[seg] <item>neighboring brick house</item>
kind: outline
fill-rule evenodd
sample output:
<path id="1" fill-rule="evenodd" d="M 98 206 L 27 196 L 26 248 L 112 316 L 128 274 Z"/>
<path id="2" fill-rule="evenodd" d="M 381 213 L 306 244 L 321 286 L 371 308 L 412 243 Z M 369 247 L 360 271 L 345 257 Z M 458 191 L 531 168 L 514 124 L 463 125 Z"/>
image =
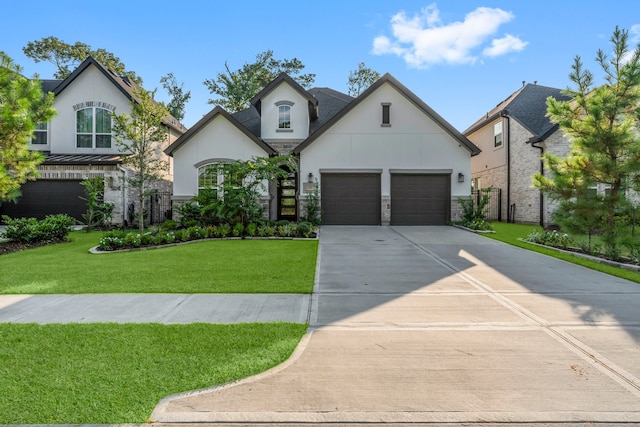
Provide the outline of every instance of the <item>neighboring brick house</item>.
<path id="1" fill-rule="evenodd" d="M 112 113 L 129 112 L 134 86 L 128 79 L 119 76 L 89 56 L 69 77 L 63 80 L 42 80 L 43 91 L 55 94 L 53 105 L 58 114 L 47 123 L 39 125 L 29 149 L 42 151 L 46 158 L 38 168 L 41 178 L 26 183 L 21 187 L 22 195 L 16 204 L 7 202 L 0 205 L 0 213 L 15 217 L 32 217 L 41 218 L 50 214 L 65 213 L 79 220 L 86 211 L 84 187 L 79 183 L 85 178 L 99 176 L 105 179 L 105 201 L 114 204 L 113 224 L 131 223 L 131 211 L 137 211 L 136 194 L 122 179 L 128 172 L 122 165 L 122 159 L 112 132 Z M 164 121 L 169 136 L 162 149 L 166 148 L 187 130 L 175 118 L 167 117 Z M 157 184 L 158 191 L 171 191 L 172 171 L 171 166 L 163 181 Z M 157 154 L 170 162 L 171 158 L 167 156 L 160 150 Z M 166 215 L 162 212 L 157 212 L 161 220 Z"/>
<path id="2" fill-rule="evenodd" d="M 470 196 L 470 158 L 480 152 L 478 148 L 415 95 L 389 74 L 384 75 L 357 98 L 326 88 L 305 89 L 286 74 L 281 74 L 252 99 L 250 108 L 231 114 L 217 106 L 166 150 L 174 158 L 174 201 L 178 203 L 187 201 L 196 196 L 201 189 L 219 185 L 224 174 L 212 174 L 207 170 L 217 171 L 220 163 L 290 153 L 297 157 L 299 171 L 291 171 L 290 178 L 277 188 L 272 185 L 269 194 L 263 194 L 268 206 L 265 212 L 270 218 L 296 220 L 304 213 L 304 199 L 318 179 L 323 224 L 382 225 L 443 225 L 460 217 L 458 198 Z M 210 176 L 217 176 L 217 182 L 211 183 Z"/>
<path id="3" fill-rule="evenodd" d="M 569 100 L 567 96 L 562 94 L 560 89 L 533 84 L 526 84 L 499 104 L 462 133 L 483 151 L 471 159 L 471 176 L 474 189 L 489 188 L 500 189 L 502 194 L 501 201 L 502 220 L 513 222 L 539 224 L 545 226 L 552 223 L 551 216 L 555 208 L 555 204 L 532 185 L 532 177 L 537 172 L 548 173 L 543 164 L 541 157 L 544 152 L 550 152 L 563 157 L 569 152 L 570 142 L 562 133 L 557 124 L 553 124 L 546 115 L 546 100 L 549 96 L 559 100 Z"/>

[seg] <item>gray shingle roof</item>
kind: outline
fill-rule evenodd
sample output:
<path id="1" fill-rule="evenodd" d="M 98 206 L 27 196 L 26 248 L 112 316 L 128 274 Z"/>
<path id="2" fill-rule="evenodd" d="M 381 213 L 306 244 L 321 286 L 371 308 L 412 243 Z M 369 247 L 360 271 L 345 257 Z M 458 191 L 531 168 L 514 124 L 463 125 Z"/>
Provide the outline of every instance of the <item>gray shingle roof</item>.
<path id="1" fill-rule="evenodd" d="M 341 110 L 349 104 L 354 98 L 345 94 L 329 88 L 313 88 L 308 91 L 312 96 L 318 100 L 318 119 L 310 123 L 309 133 L 312 134 L 319 128 L 327 122 Z"/>
<path id="2" fill-rule="evenodd" d="M 466 135 L 473 133 L 489 121 L 493 121 L 498 114 L 506 115 L 516 120 L 536 137 L 540 137 L 547 134 L 551 129 L 557 126 L 549 120 L 546 114 L 547 111 L 546 100 L 549 96 L 559 100 L 569 100 L 570 98 L 562 93 L 561 89 L 543 86 L 535 84 L 527 84 L 512 94 L 506 99 L 500 103 L 484 117 L 479 120 L 462 133 Z"/>
<path id="3" fill-rule="evenodd" d="M 64 80 L 40 80 L 42 90 L 44 93 L 53 92 L 54 92 L 54 89 Z"/>

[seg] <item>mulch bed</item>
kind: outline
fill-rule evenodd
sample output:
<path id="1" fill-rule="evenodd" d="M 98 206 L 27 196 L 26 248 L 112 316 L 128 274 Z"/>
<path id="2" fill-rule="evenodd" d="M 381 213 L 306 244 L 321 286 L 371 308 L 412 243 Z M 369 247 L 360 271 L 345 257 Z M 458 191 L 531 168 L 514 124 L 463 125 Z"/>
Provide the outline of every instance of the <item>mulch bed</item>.
<path id="1" fill-rule="evenodd" d="M 26 243 L 14 241 L 0 241 L 0 255 L 6 254 L 23 250 L 28 249 L 34 248 L 51 244 L 58 243 L 62 242 L 63 240 L 57 241 L 46 241 L 42 242 Z"/>

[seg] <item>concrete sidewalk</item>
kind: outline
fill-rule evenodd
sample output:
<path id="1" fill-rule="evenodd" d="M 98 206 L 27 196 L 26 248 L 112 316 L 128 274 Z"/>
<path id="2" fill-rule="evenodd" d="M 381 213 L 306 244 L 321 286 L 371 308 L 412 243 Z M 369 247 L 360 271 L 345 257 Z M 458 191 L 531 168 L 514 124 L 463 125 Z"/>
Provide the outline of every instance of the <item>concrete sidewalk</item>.
<path id="1" fill-rule="evenodd" d="M 208 323 L 270 322 L 279 321 L 302 323 L 308 322 L 311 296 L 299 294 L 102 294 L 83 294 L 79 295 L 0 295 L 0 322 L 31 323 L 78 323 L 101 322 L 130 323 L 162 323 L 169 324 L 203 322 Z"/>
<path id="2" fill-rule="evenodd" d="M 158 405 L 150 418 L 159 423 L 311 423 L 337 423 L 343 425 L 366 423 L 424 424 L 453 423 L 528 423 L 534 425 L 606 423 L 640 424 L 640 285 L 447 227 L 325 227 L 321 231 L 319 280 L 313 296 L 310 331 L 288 362 L 266 373 L 234 383 L 166 398 Z"/>

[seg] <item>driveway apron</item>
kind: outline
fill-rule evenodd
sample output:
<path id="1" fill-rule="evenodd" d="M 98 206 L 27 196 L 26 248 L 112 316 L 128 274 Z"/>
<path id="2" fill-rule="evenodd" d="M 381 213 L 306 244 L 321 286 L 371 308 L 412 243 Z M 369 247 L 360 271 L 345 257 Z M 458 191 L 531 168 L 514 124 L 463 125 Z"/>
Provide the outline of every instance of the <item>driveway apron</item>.
<path id="1" fill-rule="evenodd" d="M 269 372 L 232 384 L 170 397 L 159 403 L 151 418 L 157 422 L 396 423 L 501 422 L 577 423 L 582 422 L 640 423 L 640 285 L 449 227 L 334 227 L 321 228 L 318 275 L 310 313 L 310 330 L 290 360 Z"/>

